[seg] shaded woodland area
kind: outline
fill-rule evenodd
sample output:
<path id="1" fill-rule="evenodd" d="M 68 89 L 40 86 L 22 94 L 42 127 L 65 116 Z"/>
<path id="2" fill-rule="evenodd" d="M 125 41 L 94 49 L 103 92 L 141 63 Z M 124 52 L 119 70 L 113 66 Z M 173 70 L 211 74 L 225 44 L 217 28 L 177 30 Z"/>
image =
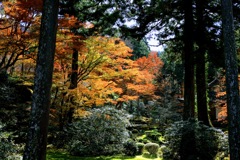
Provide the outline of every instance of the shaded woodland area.
<path id="1" fill-rule="evenodd" d="M 239 141 L 240 129 L 239 88 L 240 32 L 240 3 L 236 0 L 209 1 L 193 0 L 132 0 L 37 0 L 33 1 L 25 0 L 5 0 L 1 2 L 0 13 L 0 151 L 0 159 L 49 160 L 56 159 L 136 159 L 183 160 L 221 160 L 225 159 L 238 160 L 240 151 Z M 164 47 L 164 51 L 152 51 L 149 41 L 154 38 Z"/>

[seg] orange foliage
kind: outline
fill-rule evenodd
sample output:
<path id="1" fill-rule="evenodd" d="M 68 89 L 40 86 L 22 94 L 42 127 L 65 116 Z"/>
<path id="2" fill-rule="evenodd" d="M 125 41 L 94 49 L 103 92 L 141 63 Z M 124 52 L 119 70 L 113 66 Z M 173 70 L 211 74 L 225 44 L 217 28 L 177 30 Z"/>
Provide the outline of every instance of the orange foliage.
<path id="1" fill-rule="evenodd" d="M 115 104 L 131 100 L 135 100 L 142 96 L 154 97 L 154 92 L 156 88 L 153 83 L 155 75 L 162 66 L 162 61 L 156 56 L 154 54 L 149 56 L 148 58 L 143 58 L 137 61 L 136 62 L 130 59 L 132 50 L 126 46 L 124 42 L 117 38 L 99 37 L 90 37 L 88 40 L 84 41 L 84 47 L 80 50 L 79 59 L 79 64 L 80 68 L 78 73 L 80 74 L 79 77 L 83 77 L 85 78 L 80 78 L 79 83 L 77 90 L 79 100 L 81 104 L 87 106 L 108 104 L 109 103 Z M 142 68 L 142 63 L 149 64 L 144 68 Z M 81 70 L 83 70 L 89 74 L 85 75 Z M 95 65 L 97 66 L 91 68 L 91 67 Z M 86 67 L 89 67 L 87 70 Z"/>
<path id="2" fill-rule="evenodd" d="M 62 33 L 68 32 L 66 33 L 73 33 L 69 30 L 75 28 L 80 28 L 78 27 L 83 26 L 83 24 L 77 20 L 77 18 L 73 16 L 70 16 L 67 14 L 65 15 L 60 18 L 59 19 L 58 21 L 59 25 L 58 27 Z"/>
<path id="3" fill-rule="evenodd" d="M 9 1 L 7 1 L 3 2 L 4 10 L 6 14 L 18 22 L 28 22 L 34 19 L 34 17 L 40 13 L 42 9 L 43 3 L 43 1 L 41 0 L 36 0 L 32 1 L 28 0 L 16 0 L 15 2 Z"/>
<path id="4" fill-rule="evenodd" d="M 154 94 L 156 87 L 153 82 L 156 74 L 162 66 L 162 62 L 155 54 L 151 54 L 147 57 L 134 61 L 130 59 L 132 50 L 126 46 L 124 42 L 117 38 L 101 37 L 90 37 L 86 40 L 81 40 L 80 36 L 78 46 L 79 58 L 78 66 L 79 64 L 78 77 L 78 88 L 73 91 L 77 98 L 80 105 L 87 106 L 91 106 L 95 105 L 98 106 L 106 104 L 118 104 L 126 101 L 138 99 L 141 96 L 154 97 Z M 73 34 L 59 34 L 58 39 L 62 37 L 62 40 L 58 41 L 56 59 L 55 65 L 62 63 L 62 66 L 71 64 L 71 56 L 74 46 Z M 60 79 L 55 79 L 57 83 Z M 143 63 L 145 66 L 143 69 Z M 69 40 L 64 40 L 65 38 Z"/>
<path id="5" fill-rule="evenodd" d="M 221 97 L 225 95 L 226 95 L 226 91 L 222 92 L 217 92 L 216 97 L 217 98 Z"/>
<path id="6" fill-rule="evenodd" d="M 150 73 L 154 75 L 156 75 L 160 72 L 159 71 L 161 67 L 162 69 L 163 63 L 159 57 L 158 58 L 157 52 L 152 52 L 147 56 L 149 57 L 145 57 L 145 56 L 138 59 L 137 60 L 136 62 L 139 66 L 139 68 L 141 71 L 146 70 Z"/>
<path id="7" fill-rule="evenodd" d="M 59 18 L 59 21 L 56 46 L 54 80 L 55 84 L 60 84 L 63 86 L 70 86 L 66 82 L 69 80 L 68 75 L 71 71 L 72 55 L 73 51 L 77 50 L 79 54 L 78 71 L 78 87 L 76 90 L 68 91 L 70 94 L 74 94 L 77 98 L 78 103 L 85 106 L 100 105 L 111 103 L 115 104 L 130 100 L 135 100 L 142 96 L 154 97 L 155 88 L 154 79 L 162 65 L 162 63 L 155 53 L 151 53 L 148 57 L 143 57 L 135 61 L 130 59 L 132 50 L 119 38 L 101 37 L 103 36 L 85 38 L 82 36 L 76 35 L 71 31 L 82 26 L 90 28 L 94 26 L 91 24 L 79 22 L 76 17 L 65 15 Z M 17 0 L 14 2 L 5 2 L 3 3 L 5 15 L 1 17 L 0 26 L 0 51 L 4 51 L 0 56 L 4 53 L 19 53 L 18 58 L 35 57 L 38 44 L 38 40 L 42 2 L 42 0 L 31 1 Z M 26 53 L 33 53 L 31 54 L 24 54 Z"/>
<path id="8" fill-rule="evenodd" d="M 72 56 L 74 49 L 79 50 L 77 51 L 82 50 L 84 37 L 83 37 L 79 35 L 75 35 L 72 31 L 72 30 L 84 25 L 78 21 L 76 17 L 72 16 L 70 16 L 66 14 L 66 15 L 59 17 L 59 21 L 57 37 L 56 44 L 56 50 L 54 67 L 55 71 L 55 76 L 57 76 L 57 77 L 56 81 L 60 81 L 57 79 L 60 78 L 65 82 L 69 80 L 68 76 L 71 71 Z"/>
<path id="9" fill-rule="evenodd" d="M 12 66 L 20 59 L 25 59 L 31 57 L 36 53 L 37 48 L 37 44 L 39 31 L 40 19 L 38 15 L 39 9 L 36 5 L 39 2 L 32 2 L 23 0 L 19 0 L 14 2 L 8 1 L 2 2 L 4 13 L 1 14 L 0 25 L 0 50 L 1 64 L 5 64 L 5 66 L 1 65 L 0 68 L 4 68 L 7 69 Z"/>

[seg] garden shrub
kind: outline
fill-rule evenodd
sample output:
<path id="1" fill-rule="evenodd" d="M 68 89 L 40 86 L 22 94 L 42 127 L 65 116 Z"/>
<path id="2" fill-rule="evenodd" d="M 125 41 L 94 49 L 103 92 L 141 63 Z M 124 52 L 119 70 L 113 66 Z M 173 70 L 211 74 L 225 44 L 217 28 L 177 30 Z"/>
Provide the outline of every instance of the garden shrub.
<path id="1" fill-rule="evenodd" d="M 0 123 L 0 159 L 2 160 L 7 159 L 11 159 L 13 156 L 17 151 L 17 150 L 14 145 L 14 144 L 9 137 L 10 135 L 10 133 L 6 132 L 3 131 L 3 125 L 4 124 Z"/>
<path id="2" fill-rule="evenodd" d="M 72 123 L 72 126 L 68 130 L 68 134 L 72 137 L 68 144 L 68 151 L 73 155 L 78 155 L 83 156 L 90 155 L 110 155 L 124 152 L 124 143 L 129 139 L 129 135 L 128 130 L 125 128 L 131 124 L 129 124 L 128 115 L 122 110 L 118 110 L 108 106 L 107 107 L 99 108 L 92 109 L 90 115 L 84 118 L 82 118 Z"/>
<path id="3" fill-rule="evenodd" d="M 162 135 L 162 133 L 161 133 L 156 129 L 152 129 L 154 130 L 149 130 L 145 131 L 146 136 L 151 142 L 158 143 L 165 143 L 163 142 L 164 140 L 164 139 Z"/>
<path id="4" fill-rule="evenodd" d="M 56 127 L 49 127 L 50 129 L 49 135 L 51 135 L 48 138 L 48 143 L 53 145 L 55 148 L 60 149 L 66 149 L 71 138 L 67 130 L 66 131 L 67 127 L 66 127 L 62 130 L 60 130 Z"/>
<path id="5" fill-rule="evenodd" d="M 187 121 L 179 121 L 174 123 L 167 129 L 165 133 L 166 145 L 162 151 L 163 153 L 163 158 L 167 160 L 178 159 L 180 159 L 180 149 L 184 152 L 188 152 L 189 150 L 190 149 L 186 146 L 191 146 L 195 141 L 196 147 L 196 155 L 192 155 L 196 158 L 200 160 L 213 159 L 218 155 L 224 156 L 223 157 L 219 157 L 217 158 L 222 158 L 227 155 L 228 153 L 228 138 L 226 134 L 219 129 L 218 129 L 204 125 L 200 122 L 195 120 L 189 120 Z M 194 137 L 190 136 L 189 136 L 183 141 L 182 142 L 182 137 L 186 136 L 189 135 L 194 135 Z M 180 146 L 185 146 L 185 148 L 183 147 Z"/>
<path id="6" fill-rule="evenodd" d="M 124 144 L 124 151 L 125 155 L 130 156 L 134 156 L 138 154 L 136 153 L 140 153 L 138 151 L 138 147 L 135 141 L 131 140 L 130 140 L 125 143 Z"/>
<path id="7" fill-rule="evenodd" d="M 152 124 L 158 124 L 158 126 L 164 127 L 165 125 L 181 120 L 181 114 L 175 112 L 179 109 L 178 108 L 176 100 L 172 97 L 171 96 L 168 98 L 165 99 L 169 99 L 168 102 L 164 102 L 160 101 L 161 102 L 149 101 L 146 105 L 141 99 L 140 103 L 139 101 L 129 101 L 129 102 L 125 104 L 123 108 L 135 117 L 133 120 L 140 117 L 144 117 L 152 119 L 147 123 Z"/>
<path id="8" fill-rule="evenodd" d="M 7 132 L 11 132 L 10 138 L 14 141 L 15 145 L 17 142 L 18 144 L 26 142 L 26 138 L 28 126 L 29 115 L 30 111 L 27 109 L 30 108 L 30 103 L 26 103 L 25 99 L 22 97 L 26 97 L 27 93 L 26 90 L 28 90 L 28 87 L 23 85 L 24 84 L 20 85 L 20 80 L 13 80 L 12 78 L 7 80 L 8 81 L 4 83 L 0 83 L 0 108 L 1 106 L 0 113 L 0 120 L 4 125 L 4 131 Z M 25 90 L 20 90 L 20 87 L 21 85 L 21 88 L 25 88 Z"/>
<path id="9" fill-rule="evenodd" d="M 154 158 L 157 158 L 158 156 L 159 145 L 156 143 L 148 143 L 144 145 L 144 150 L 143 157 L 148 158 L 152 158 L 150 159 Z"/>
<path id="10" fill-rule="evenodd" d="M 9 105 L 17 100 L 17 98 L 16 91 L 14 87 L 10 86 L 7 84 L 0 84 L 0 104 L 2 105 L 1 107 L 5 108 L 5 106 L 11 106 Z"/>
<path id="11" fill-rule="evenodd" d="M 151 154 L 157 154 L 158 153 L 159 145 L 156 143 L 148 143 L 144 145 L 144 149 L 150 153 Z"/>
<path id="12" fill-rule="evenodd" d="M 141 155 L 145 144 L 143 143 L 136 143 L 136 144 L 138 148 L 138 150 L 137 155 Z"/>

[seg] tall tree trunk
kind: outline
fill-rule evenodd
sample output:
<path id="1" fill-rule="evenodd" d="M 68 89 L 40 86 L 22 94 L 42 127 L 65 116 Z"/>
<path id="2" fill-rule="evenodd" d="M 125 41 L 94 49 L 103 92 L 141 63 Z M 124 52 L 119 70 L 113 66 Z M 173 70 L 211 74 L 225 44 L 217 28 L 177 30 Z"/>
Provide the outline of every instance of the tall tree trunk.
<path id="1" fill-rule="evenodd" d="M 194 117 L 194 102 L 195 98 L 194 91 L 194 62 L 193 43 L 193 17 L 192 0 L 186 0 L 184 1 L 185 15 L 184 34 L 184 54 L 183 59 L 185 68 L 184 83 L 184 108 L 183 119 L 186 120 L 190 118 Z"/>
<path id="2" fill-rule="evenodd" d="M 189 120 L 190 118 L 194 118 L 194 102 L 195 98 L 194 89 L 194 62 L 193 41 L 193 9 L 192 4 L 193 6 L 193 1 L 191 0 L 184 0 L 184 12 L 185 10 L 184 17 L 185 22 L 184 25 L 184 54 L 183 59 L 185 64 L 184 87 L 184 103 L 183 120 Z M 196 149 L 195 134 L 194 132 L 188 133 L 183 132 L 182 135 L 180 147 L 180 158 L 181 160 L 185 160 L 193 158 L 196 153 Z M 189 138 L 190 136 L 193 140 L 190 144 L 185 142 L 189 142 Z"/>
<path id="3" fill-rule="evenodd" d="M 23 159 L 26 160 L 46 160 L 46 150 L 47 138 L 49 115 L 50 93 L 52 82 L 53 67 L 55 48 L 56 39 L 57 23 L 58 7 L 59 1 L 57 0 L 44 0 L 43 5 L 43 9 L 41 23 L 39 45 L 36 70 L 34 82 L 34 89 L 32 106 L 31 111 L 30 128 L 29 126 L 28 139 L 25 149 Z"/>
<path id="4" fill-rule="evenodd" d="M 72 70 L 71 74 L 70 83 L 69 89 L 73 89 L 77 88 L 78 80 L 78 50 L 74 48 L 73 50 L 72 59 Z"/>
<path id="5" fill-rule="evenodd" d="M 240 121 L 239 116 L 240 118 L 239 99 L 238 71 L 237 60 L 237 54 L 235 41 L 234 30 L 233 16 L 232 5 L 232 1 L 230 0 L 222 0 L 222 17 L 224 44 L 225 59 L 226 75 L 226 84 L 227 98 L 228 124 L 229 141 L 230 155 L 230 159 L 233 160 L 239 160 L 240 158 L 240 150 L 239 146 L 240 136 L 240 127 L 239 125 Z"/>
<path id="6" fill-rule="evenodd" d="M 198 120 L 203 122 L 203 124 L 210 126 L 210 122 L 208 116 L 207 98 L 206 95 L 206 88 L 205 61 L 205 52 L 206 54 L 205 40 L 206 34 L 204 20 L 204 11 L 205 5 L 207 1 L 197 0 L 196 1 L 196 9 L 197 19 L 196 38 L 196 42 L 198 46 L 198 49 L 196 53 L 196 76 L 197 96 L 197 106 L 198 116 Z"/>

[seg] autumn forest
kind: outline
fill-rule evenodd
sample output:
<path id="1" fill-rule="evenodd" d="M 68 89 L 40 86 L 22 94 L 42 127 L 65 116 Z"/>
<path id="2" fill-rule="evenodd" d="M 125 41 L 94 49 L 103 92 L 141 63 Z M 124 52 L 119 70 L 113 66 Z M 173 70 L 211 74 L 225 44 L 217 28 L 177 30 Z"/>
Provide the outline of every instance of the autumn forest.
<path id="1" fill-rule="evenodd" d="M 240 35 L 240 3 L 236 0 L 207 1 L 195 0 L 131 0 L 34 0 L 1 0 L 0 5 L 0 159 L 29 160 L 84 160 L 115 159 L 143 160 L 147 159 L 166 160 L 240 160 L 240 108 L 239 95 Z M 163 50 L 153 50 L 157 46 L 162 46 Z M 159 43 L 152 45 L 153 40 Z"/>

